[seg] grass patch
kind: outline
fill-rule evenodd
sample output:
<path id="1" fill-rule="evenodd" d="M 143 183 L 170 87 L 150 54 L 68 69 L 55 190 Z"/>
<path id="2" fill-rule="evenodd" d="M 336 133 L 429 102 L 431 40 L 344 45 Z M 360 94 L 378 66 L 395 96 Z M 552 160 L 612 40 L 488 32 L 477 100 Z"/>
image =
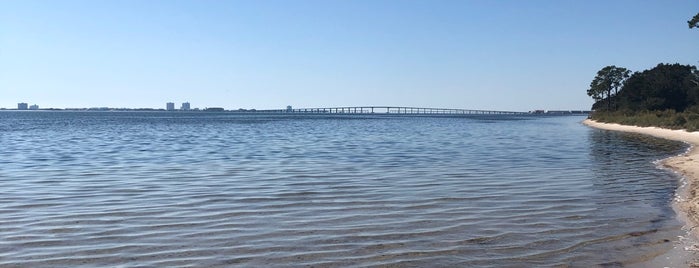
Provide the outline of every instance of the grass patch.
<path id="1" fill-rule="evenodd" d="M 698 109 L 692 109 L 684 112 L 677 112 L 673 110 L 655 111 L 629 112 L 631 111 L 616 111 L 612 112 L 600 111 L 593 112 L 590 116 L 590 118 L 599 122 L 610 123 L 614 123 L 644 127 L 658 127 L 672 129 L 684 129 L 691 132 L 699 131 L 699 113 Z"/>

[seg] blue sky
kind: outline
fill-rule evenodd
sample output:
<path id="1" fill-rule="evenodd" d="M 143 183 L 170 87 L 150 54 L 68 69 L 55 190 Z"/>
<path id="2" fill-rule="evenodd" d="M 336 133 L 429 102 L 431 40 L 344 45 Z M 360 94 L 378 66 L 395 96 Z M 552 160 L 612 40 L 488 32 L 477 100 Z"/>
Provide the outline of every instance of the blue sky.
<path id="1" fill-rule="evenodd" d="M 351 0 L 282 1 L 26 1 L 0 0 L 0 107 L 14 108 L 19 101 L 45 107 L 141 107 L 164 108 L 166 102 L 191 102 L 193 107 L 263 108 L 386 105 L 525 111 L 536 109 L 589 109 L 592 102 L 585 92 L 597 70 L 607 65 L 623 66 L 635 71 L 651 68 L 660 62 L 699 65 L 699 29 L 689 30 L 686 21 L 699 11 L 699 0 L 657 1 L 540 0 L 518 1 L 410 1 Z"/>

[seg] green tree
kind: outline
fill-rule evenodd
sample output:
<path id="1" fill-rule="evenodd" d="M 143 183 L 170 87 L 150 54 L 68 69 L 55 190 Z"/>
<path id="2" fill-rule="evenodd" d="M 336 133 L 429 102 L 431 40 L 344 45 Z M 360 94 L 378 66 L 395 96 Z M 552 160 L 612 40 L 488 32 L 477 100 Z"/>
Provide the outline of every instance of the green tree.
<path id="1" fill-rule="evenodd" d="M 691 20 L 688 21 L 688 24 L 690 29 L 695 28 L 699 28 L 699 12 L 698 14 L 694 16 Z"/>
<path id="2" fill-rule="evenodd" d="M 698 74 L 697 70 L 695 66 L 675 64 L 660 64 L 649 70 L 635 73 L 628 79 L 618 97 L 623 109 L 634 111 L 674 110 L 680 112 L 699 104 L 699 87 L 695 80 Z"/>
<path id="3" fill-rule="evenodd" d="M 591 83 L 589 88 L 587 94 L 593 98 L 596 102 L 600 102 L 606 98 L 607 106 L 607 110 L 612 110 L 612 99 L 619 94 L 619 90 L 623 85 L 624 81 L 630 77 L 630 72 L 627 68 L 613 66 L 607 66 L 598 71 L 597 74 Z"/>
<path id="4" fill-rule="evenodd" d="M 587 91 L 588 96 L 592 97 L 596 103 L 604 99 L 604 97 L 606 85 L 602 85 L 602 81 L 598 81 L 596 77 L 591 84 L 589 89 Z"/>

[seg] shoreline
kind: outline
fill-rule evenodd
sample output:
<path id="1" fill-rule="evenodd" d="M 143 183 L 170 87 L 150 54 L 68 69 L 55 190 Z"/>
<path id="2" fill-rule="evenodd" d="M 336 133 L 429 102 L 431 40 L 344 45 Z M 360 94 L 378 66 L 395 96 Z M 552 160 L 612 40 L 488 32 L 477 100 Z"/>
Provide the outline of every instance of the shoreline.
<path id="1" fill-rule="evenodd" d="M 661 160 L 660 164 L 664 167 L 669 169 L 677 173 L 681 176 L 685 183 L 678 188 L 676 197 L 672 204 L 678 215 L 678 217 L 683 223 L 695 242 L 690 245 L 679 249 L 685 251 L 699 251 L 699 246 L 696 242 L 699 238 L 699 204 L 699 132 L 688 132 L 684 130 L 673 130 L 654 127 L 643 127 L 624 125 L 613 123 L 602 123 L 590 119 L 586 119 L 581 123 L 587 126 L 599 129 L 641 134 L 669 140 L 685 142 L 691 146 L 685 153 Z M 684 254 L 680 252 L 670 252 L 670 259 L 674 259 Z M 697 263 L 697 259 L 684 261 L 691 261 L 691 267 Z"/>

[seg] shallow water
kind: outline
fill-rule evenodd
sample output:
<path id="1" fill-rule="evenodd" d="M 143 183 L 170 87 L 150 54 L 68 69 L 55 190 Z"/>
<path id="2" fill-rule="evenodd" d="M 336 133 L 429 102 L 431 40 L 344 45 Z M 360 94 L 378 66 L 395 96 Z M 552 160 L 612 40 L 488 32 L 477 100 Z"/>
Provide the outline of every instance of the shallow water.
<path id="1" fill-rule="evenodd" d="M 579 124 L 581 117 L 487 120 L 456 118 L 298 118 L 265 116 L 240 116 L 222 113 L 110 112 L 0 112 L 0 220 L 0 266 L 12 267 L 63 266 L 292 266 L 350 267 L 381 266 L 467 266 L 490 267 L 551 266 L 615 266 L 638 263 L 668 251 L 684 233 L 670 206 L 679 179 L 665 170 L 658 169 L 652 161 L 682 152 L 684 144 L 640 136 L 591 129 Z"/>

